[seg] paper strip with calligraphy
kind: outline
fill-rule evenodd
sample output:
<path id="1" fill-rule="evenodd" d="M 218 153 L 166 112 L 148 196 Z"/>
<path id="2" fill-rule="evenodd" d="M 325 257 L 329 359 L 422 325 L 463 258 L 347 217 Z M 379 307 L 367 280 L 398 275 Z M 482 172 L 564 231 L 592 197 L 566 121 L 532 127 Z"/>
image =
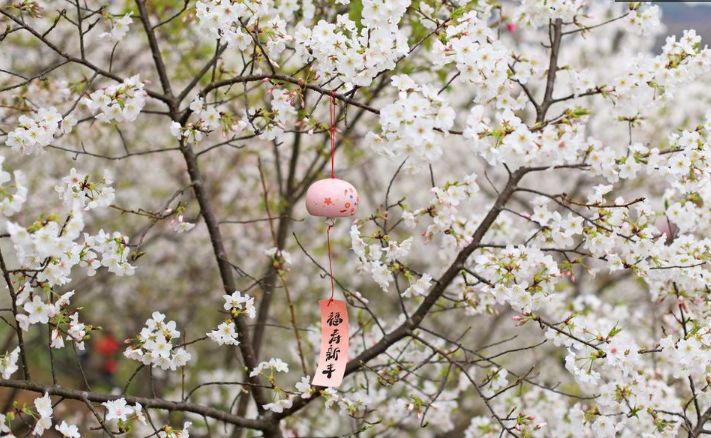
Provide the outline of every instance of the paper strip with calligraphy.
<path id="1" fill-rule="evenodd" d="M 349 338 L 349 322 L 345 302 L 340 300 L 332 300 L 324 299 L 319 302 L 321 314 L 321 348 L 318 366 L 311 384 L 318 386 L 331 387 L 338 387 L 342 382 L 348 358 Z"/>

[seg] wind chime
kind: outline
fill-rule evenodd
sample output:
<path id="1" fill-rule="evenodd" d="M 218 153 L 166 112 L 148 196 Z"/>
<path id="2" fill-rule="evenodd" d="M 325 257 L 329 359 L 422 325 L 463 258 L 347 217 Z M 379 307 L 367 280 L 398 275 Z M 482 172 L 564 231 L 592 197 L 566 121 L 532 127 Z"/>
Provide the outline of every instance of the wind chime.
<path id="1" fill-rule="evenodd" d="M 353 216 L 357 211 L 359 200 L 358 194 L 354 186 L 346 181 L 336 178 L 335 173 L 336 117 L 336 100 L 335 92 L 330 94 L 330 125 L 329 129 L 330 145 L 331 174 L 330 178 L 321 179 L 311 184 L 306 193 L 306 204 L 307 210 L 311 215 L 326 218 L 327 227 L 326 231 L 331 292 L 330 298 L 319 301 L 321 317 L 321 348 L 318 366 L 312 381 L 313 385 L 328 387 L 336 387 L 340 385 L 343 379 L 348 358 L 349 338 L 349 326 L 347 310 L 345 301 L 334 299 L 335 285 L 333 274 L 330 238 L 330 233 L 335 224 L 335 218 Z"/>

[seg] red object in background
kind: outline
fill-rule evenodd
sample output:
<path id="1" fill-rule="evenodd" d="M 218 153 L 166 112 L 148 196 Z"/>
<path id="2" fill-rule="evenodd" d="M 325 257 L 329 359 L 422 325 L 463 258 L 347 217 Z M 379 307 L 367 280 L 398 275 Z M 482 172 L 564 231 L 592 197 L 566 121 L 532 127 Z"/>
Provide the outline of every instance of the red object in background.
<path id="1" fill-rule="evenodd" d="M 118 362 L 117 361 L 112 359 L 108 359 L 102 364 L 101 371 L 105 373 L 111 374 L 115 373 L 118 366 Z"/>
<path id="2" fill-rule="evenodd" d="M 109 380 L 116 373 L 118 366 L 117 356 L 121 347 L 121 343 L 111 334 L 108 333 L 95 341 L 93 345 L 93 350 L 97 353 L 100 358 L 100 371 L 106 375 Z"/>
<path id="3" fill-rule="evenodd" d="M 517 24 L 512 22 L 509 22 L 506 27 L 508 32 L 512 33 L 516 32 L 517 28 Z"/>
<path id="4" fill-rule="evenodd" d="M 120 343 L 114 337 L 110 335 L 106 335 L 95 342 L 95 348 L 98 353 L 103 356 L 111 356 L 117 353 L 120 347 Z"/>

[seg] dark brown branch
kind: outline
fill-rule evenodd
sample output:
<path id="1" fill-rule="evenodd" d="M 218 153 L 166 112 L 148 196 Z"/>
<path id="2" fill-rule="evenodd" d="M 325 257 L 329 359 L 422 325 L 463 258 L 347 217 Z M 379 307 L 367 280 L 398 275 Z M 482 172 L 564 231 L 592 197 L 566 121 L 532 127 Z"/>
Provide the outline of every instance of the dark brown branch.
<path id="1" fill-rule="evenodd" d="M 558 58 L 562 35 L 561 29 L 562 27 L 562 19 L 556 19 L 553 25 L 553 35 L 551 41 L 551 46 L 546 86 L 543 100 L 540 104 L 540 107 L 536 119 L 537 123 L 543 123 L 547 112 L 553 101 L 552 97 L 554 89 L 555 81 L 558 68 Z"/>
<path id="2" fill-rule="evenodd" d="M 711 408 L 709 408 L 699 417 L 697 424 L 691 432 L 690 430 L 690 437 L 694 438 L 701 436 L 702 433 L 704 433 L 704 427 L 707 422 L 711 420 Z"/>
<path id="3" fill-rule="evenodd" d="M 215 54 L 199 71 L 187 86 L 180 93 L 177 98 L 178 103 L 182 101 L 192 90 L 199 82 L 202 77 L 216 64 L 223 53 L 228 46 L 227 44 L 220 46 L 218 41 L 216 50 Z"/>
<path id="4" fill-rule="evenodd" d="M 13 314 L 16 318 L 17 314 L 16 293 L 2 253 L 0 251 L 0 266 L 10 294 L 12 310 Z M 20 349 L 20 354 L 22 362 L 23 375 L 26 380 L 32 379 L 29 371 L 22 330 L 16 320 L 14 326 L 18 340 L 18 344 Z"/>
<path id="5" fill-rule="evenodd" d="M 169 106 L 171 106 L 173 99 L 173 94 L 165 65 L 161 53 L 154 30 L 150 22 L 145 4 L 145 0 L 135 0 L 139 10 L 139 13 L 149 44 L 156 68 L 163 90 L 169 101 Z"/>
<path id="6" fill-rule="evenodd" d="M 261 420 L 249 419 L 237 416 L 224 411 L 187 402 L 176 402 L 163 399 L 116 395 L 70 389 L 57 385 L 44 385 L 30 381 L 10 380 L 0 379 L 0 387 L 15 388 L 42 394 L 47 393 L 51 395 L 79 401 L 87 400 L 98 403 L 124 398 L 130 404 L 140 403 L 145 408 L 150 408 L 173 411 L 191 412 L 243 427 L 261 430 L 267 429 L 269 425 Z"/>
<path id="7" fill-rule="evenodd" d="M 379 110 L 375 108 L 359 102 L 344 94 L 336 93 L 332 90 L 317 85 L 305 83 L 303 80 L 295 78 L 291 76 L 278 74 L 262 74 L 260 75 L 239 76 L 211 83 L 201 90 L 200 96 L 204 97 L 212 90 L 236 84 L 260 81 L 265 80 L 272 80 L 291 83 L 298 85 L 303 88 L 309 89 L 317 92 L 321 94 L 332 95 L 337 99 L 350 105 L 364 109 L 375 114 L 380 114 Z"/>

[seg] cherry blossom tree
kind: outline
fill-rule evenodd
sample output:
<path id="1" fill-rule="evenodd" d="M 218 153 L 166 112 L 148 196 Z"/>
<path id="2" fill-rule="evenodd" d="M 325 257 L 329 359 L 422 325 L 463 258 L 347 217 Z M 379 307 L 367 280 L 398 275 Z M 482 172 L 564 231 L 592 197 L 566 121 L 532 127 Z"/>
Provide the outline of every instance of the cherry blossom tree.
<path id="1" fill-rule="evenodd" d="M 134 0 L 0 0 L 0 270 L 2 274 L 0 432 L 3 436 L 261 436 L 670 437 L 711 435 L 711 104 L 711 53 L 693 30 L 665 38 L 657 5 L 573 0 L 462 1 L 414 0 Z M 319 300 L 328 297 L 332 281 L 350 309 L 350 351 L 343 384 L 335 389 L 311 386 L 319 350 Z M 331 232 L 333 274 L 330 279 L 325 222 L 307 215 L 303 202 L 309 184 L 329 175 L 330 102 L 335 102 L 336 173 L 359 188 L 362 203 L 355 219 L 339 219 Z"/>

